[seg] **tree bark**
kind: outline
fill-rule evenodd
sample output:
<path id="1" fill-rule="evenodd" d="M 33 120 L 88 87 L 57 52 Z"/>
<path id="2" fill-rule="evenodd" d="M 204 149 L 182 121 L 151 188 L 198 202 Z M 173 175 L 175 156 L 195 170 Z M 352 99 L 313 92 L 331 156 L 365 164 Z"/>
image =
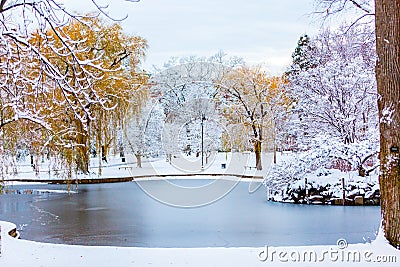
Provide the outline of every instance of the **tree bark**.
<path id="1" fill-rule="evenodd" d="M 257 170 L 262 170 L 261 152 L 261 141 L 257 140 L 254 143 L 254 150 L 256 158 L 256 166 Z"/>
<path id="2" fill-rule="evenodd" d="M 365 177 L 366 175 L 366 169 L 361 165 L 359 165 L 357 169 L 358 169 L 358 175 L 361 177 Z"/>
<path id="3" fill-rule="evenodd" d="M 77 120 L 77 129 L 78 133 L 76 138 L 76 142 L 78 145 L 76 148 L 76 159 L 77 169 L 86 175 L 89 171 L 89 160 L 90 154 L 89 156 L 88 141 L 88 134 L 86 130 L 85 132 L 83 125 L 81 121 Z"/>
<path id="4" fill-rule="evenodd" d="M 101 155 L 102 161 L 106 161 L 104 162 L 108 163 L 107 159 L 108 151 L 107 146 L 103 145 L 101 147 Z"/>
<path id="5" fill-rule="evenodd" d="M 139 154 L 135 154 L 135 155 L 137 162 L 137 166 L 138 168 L 142 168 L 142 158 L 140 157 L 143 157 Z"/>
<path id="6" fill-rule="evenodd" d="M 34 170 L 34 156 L 32 155 L 30 155 L 30 160 L 31 166 Z"/>
<path id="7" fill-rule="evenodd" d="M 400 162 L 398 149 L 400 145 L 400 0 L 375 0 L 376 12 L 376 42 L 378 59 L 376 66 L 376 75 L 378 92 L 379 96 L 378 100 L 378 104 L 380 123 L 380 155 L 381 173 L 380 177 L 381 199 L 381 209 L 383 220 L 383 225 L 386 237 L 390 244 L 398 248 L 400 248 Z"/>
<path id="8" fill-rule="evenodd" d="M 122 162 L 125 163 L 126 161 L 124 150 L 123 146 L 121 146 L 120 149 L 120 157 Z"/>

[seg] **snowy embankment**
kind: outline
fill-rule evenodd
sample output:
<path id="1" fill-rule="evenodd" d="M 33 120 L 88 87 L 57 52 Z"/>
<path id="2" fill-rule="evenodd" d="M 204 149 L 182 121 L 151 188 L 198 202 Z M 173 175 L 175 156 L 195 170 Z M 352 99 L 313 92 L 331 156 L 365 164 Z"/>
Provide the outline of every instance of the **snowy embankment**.
<path id="1" fill-rule="evenodd" d="M 0 266 L 11 266 L 15 267 L 32 266 L 55 266 L 59 267 L 82 266 L 165 266 L 287 266 L 288 264 L 298 266 L 397 266 L 400 259 L 400 251 L 390 246 L 380 232 L 376 240 L 371 243 L 363 244 L 346 244 L 345 240 L 341 240 L 337 246 L 317 246 L 283 247 L 235 248 L 154 248 L 100 247 L 78 246 L 43 243 L 17 239 L 8 235 L 9 231 L 15 229 L 15 225 L 11 223 L 0 221 L 1 229 L 1 243 Z"/>
<path id="2" fill-rule="evenodd" d="M 331 169 L 322 174 L 317 171 L 308 174 L 303 178 L 288 184 L 284 189 L 278 190 L 269 190 L 268 198 L 273 201 L 294 203 L 307 204 L 322 204 L 343 205 L 343 193 L 345 196 L 346 205 L 379 205 L 380 201 L 380 192 L 377 174 L 367 177 L 359 177 L 355 171 L 345 173 L 335 169 Z"/>
<path id="3" fill-rule="evenodd" d="M 305 160 L 307 152 L 300 154 L 289 153 L 284 156 L 279 157 L 277 164 L 273 165 L 266 176 L 264 183 L 266 185 L 269 199 L 273 201 L 304 204 L 317 204 L 342 205 L 344 201 L 346 205 L 379 205 L 380 201 L 380 191 L 378 177 L 378 169 L 364 177 L 359 176 L 357 171 L 350 171 L 344 172 L 337 169 L 322 167 L 326 162 L 322 164 L 315 164 L 319 160 L 315 158 Z M 317 167 L 311 167 L 314 163 Z"/>

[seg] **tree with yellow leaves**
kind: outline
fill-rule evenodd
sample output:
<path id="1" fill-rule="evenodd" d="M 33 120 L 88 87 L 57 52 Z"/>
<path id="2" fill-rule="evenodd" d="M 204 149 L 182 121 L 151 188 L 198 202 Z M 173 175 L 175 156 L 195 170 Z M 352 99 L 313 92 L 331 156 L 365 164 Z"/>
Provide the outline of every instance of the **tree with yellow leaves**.
<path id="1" fill-rule="evenodd" d="M 226 72 L 221 80 L 216 82 L 216 86 L 220 91 L 220 95 L 222 95 L 227 106 L 223 109 L 227 118 L 229 124 L 241 125 L 246 131 L 247 136 L 252 144 L 256 159 L 256 166 L 258 170 L 262 170 L 262 163 L 261 159 L 262 145 L 267 139 L 265 135 L 268 128 L 274 145 L 274 150 L 276 153 L 276 145 L 275 143 L 277 131 L 277 124 L 286 114 L 291 103 L 290 99 L 286 96 L 282 86 L 283 82 L 282 78 L 271 77 L 260 67 L 251 67 L 243 66 L 239 68 L 232 69 Z"/>
<path id="2" fill-rule="evenodd" d="M 37 30 L 29 40 L 29 44 L 41 55 L 46 58 L 48 66 L 54 66 L 56 72 L 63 76 L 63 80 L 55 81 L 53 76 L 46 72 L 46 67 L 36 57 L 29 57 L 29 51 L 20 51 L 21 59 L 17 59 L 21 64 L 17 74 L 25 79 L 25 83 L 19 81 L 3 84 L 0 119 L 3 140 L 8 139 L 9 143 L 1 142 L 9 148 L 14 147 L 16 143 L 22 141 L 7 137 L 17 128 L 21 130 L 28 152 L 38 156 L 45 150 L 51 151 L 53 155 L 64 159 L 69 166 L 73 164 L 76 171 L 88 172 L 91 142 L 93 142 L 98 155 L 102 154 L 104 160 L 112 144 L 115 148 L 117 129 L 122 126 L 129 107 L 141 100 L 148 93 L 143 93 L 148 76 L 137 69 L 143 57 L 147 44 L 146 40 L 138 36 L 130 36 L 123 33 L 121 26 L 117 24 L 107 25 L 97 17 L 87 17 L 79 21 L 72 21 L 56 30 L 49 30 L 45 33 Z M 67 39 L 74 48 L 73 54 L 64 46 Z M 8 75 L 15 79 L 16 75 Z"/>
<path id="3" fill-rule="evenodd" d="M 70 102 L 79 103 L 84 109 L 76 110 L 67 106 L 65 111 L 69 120 L 67 124 L 57 124 L 62 126 L 73 127 L 73 134 L 64 142 L 69 140 L 73 153 L 78 169 L 85 173 L 88 171 L 90 142 L 94 140 L 97 153 L 101 159 L 100 166 L 103 159 L 107 161 L 107 155 L 112 144 L 116 149 L 116 137 L 118 128 L 123 126 L 124 119 L 132 102 L 136 102 L 141 99 L 140 95 L 147 95 L 144 90 L 140 91 L 147 82 L 147 75 L 137 70 L 138 66 L 144 56 L 144 52 L 147 47 L 146 40 L 138 36 L 129 36 L 123 33 L 121 26 L 117 24 L 106 25 L 98 18 L 86 19 L 86 24 L 78 23 L 67 24 L 62 31 L 67 36 L 75 41 L 85 40 L 84 47 L 80 48 L 77 42 L 77 50 L 82 50 L 82 53 L 76 53 L 80 61 L 96 61 L 100 58 L 99 63 L 102 69 L 97 69 L 96 75 L 101 78 L 96 78 L 93 82 L 93 86 L 81 91 L 82 95 L 94 96 L 98 101 L 85 101 L 85 97 L 73 97 Z M 73 71 L 73 67 L 62 57 L 58 64 L 68 76 Z M 82 83 L 82 87 L 86 81 L 77 78 L 76 83 Z M 53 60 L 60 60 L 59 57 Z M 57 41 L 62 42 L 55 37 Z M 53 129 L 58 127 L 54 125 Z"/>

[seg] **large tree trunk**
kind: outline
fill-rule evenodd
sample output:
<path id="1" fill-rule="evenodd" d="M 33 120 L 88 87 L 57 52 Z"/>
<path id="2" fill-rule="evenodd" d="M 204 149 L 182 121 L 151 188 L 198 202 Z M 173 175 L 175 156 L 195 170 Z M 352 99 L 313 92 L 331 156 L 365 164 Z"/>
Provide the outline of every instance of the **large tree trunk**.
<path id="1" fill-rule="evenodd" d="M 262 170 L 261 152 L 261 141 L 257 140 L 254 143 L 254 150 L 256 158 L 256 166 L 257 170 Z"/>
<path id="2" fill-rule="evenodd" d="M 378 59 L 376 67 L 376 73 L 377 85 L 379 96 L 378 103 L 380 123 L 380 155 L 381 173 L 380 177 L 381 197 L 381 209 L 383 220 L 383 226 L 385 231 L 385 235 L 390 244 L 398 248 L 400 247 L 400 161 L 399 157 L 400 135 L 400 0 L 376 0 L 376 40 Z"/>

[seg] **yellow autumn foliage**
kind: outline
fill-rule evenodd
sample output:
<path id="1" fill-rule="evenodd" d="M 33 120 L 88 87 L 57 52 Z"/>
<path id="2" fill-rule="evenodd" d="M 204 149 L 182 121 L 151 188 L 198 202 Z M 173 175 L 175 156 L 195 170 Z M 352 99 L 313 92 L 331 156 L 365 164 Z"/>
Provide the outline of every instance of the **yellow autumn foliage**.
<path id="1" fill-rule="evenodd" d="M 134 102 L 138 108 L 148 95 L 146 88 L 148 76 L 138 68 L 145 55 L 147 44 L 146 40 L 138 36 L 132 36 L 125 34 L 119 24 L 105 24 L 100 18 L 82 18 L 83 22 L 71 21 L 68 25 L 55 29 L 48 30 L 45 34 L 39 31 L 33 33 L 30 42 L 37 52 L 45 56 L 49 63 L 45 65 L 34 57 L 28 57 L 32 51 L 19 51 L 26 58 L 21 63 L 20 75 L 26 76 L 26 83 L 16 84 L 13 89 L 23 88 L 22 102 L 26 105 L 26 109 L 36 112 L 41 123 L 27 119 L 18 119 L 1 128 L 1 140 L 3 147 L 12 151 L 21 148 L 27 149 L 30 153 L 38 156 L 44 153 L 65 159 L 68 164 L 73 164 L 77 170 L 87 172 L 91 147 L 95 147 L 99 156 L 102 149 L 107 153 L 111 145 L 116 146 L 116 137 L 117 131 L 122 125 L 129 108 Z M 15 115 L 4 99 L 0 104 L 2 112 L 1 119 L 11 118 Z M 49 66 L 55 66 L 51 74 L 57 73 L 60 77 L 50 76 Z M 15 137 L 15 129 L 18 129 L 19 135 Z M 41 80 L 40 87 L 34 81 Z M 69 51 L 73 47 L 74 53 Z"/>

